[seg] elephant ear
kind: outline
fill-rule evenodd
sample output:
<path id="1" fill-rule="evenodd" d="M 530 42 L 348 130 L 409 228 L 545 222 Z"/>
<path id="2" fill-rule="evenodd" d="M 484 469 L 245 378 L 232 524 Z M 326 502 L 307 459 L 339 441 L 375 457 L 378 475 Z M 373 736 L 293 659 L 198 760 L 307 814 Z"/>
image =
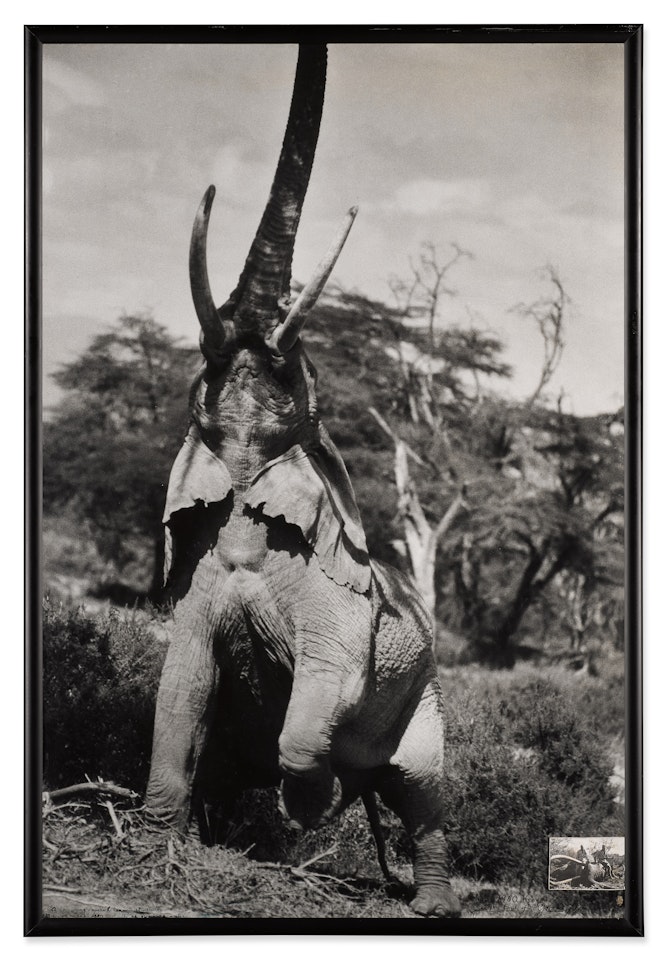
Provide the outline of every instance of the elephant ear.
<path id="1" fill-rule="evenodd" d="M 201 438 L 195 427 L 192 426 L 173 465 L 170 476 L 163 519 L 163 524 L 168 524 L 172 516 L 179 511 L 189 509 L 199 504 L 207 505 L 211 503 L 223 501 L 232 489 L 231 477 L 224 463 L 210 451 Z"/>
<path id="2" fill-rule="evenodd" d="M 328 436 L 314 451 L 307 451 L 297 444 L 283 455 L 267 464 L 255 477 L 245 499 L 250 507 L 260 507 L 267 516 L 280 517 L 300 528 L 306 541 L 312 548 L 322 570 L 334 581 L 360 593 L 365 593 L 370 587 L 370 564 L 364 532 L 350 481 L 342 460 Z"/>

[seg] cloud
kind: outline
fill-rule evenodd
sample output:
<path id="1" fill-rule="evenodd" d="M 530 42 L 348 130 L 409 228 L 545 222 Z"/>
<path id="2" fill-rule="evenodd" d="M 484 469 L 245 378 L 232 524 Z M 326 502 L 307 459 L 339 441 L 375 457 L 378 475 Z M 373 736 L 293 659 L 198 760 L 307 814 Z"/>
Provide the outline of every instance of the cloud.
<path id="1" fill-rule="evenodd" d="M 264 199 L 268 195 L 273 171 L 269 164 L 250 159 L 246 148 L 238 141 L 231 141 L 217 151 L 212 164 L 213 180 L 216 184 L 220 197 L 237 206 L 257 205 L 258 195 Z"/>
<path id="2" fill-rule="evenodd" d="M 69 105 L 82 106 L 102 106 L 105 102 L 105 95 L 101 85 L 81 71 L 48 56 L 44 58 L 43 77 L 45 84 L 51 85 Z"/>
<path id="3" fill-rule="evenodd" d="M 539 255 L 548 259 L 558 259 L 557 251 L 563 244 L 569 249 L 578 244 L 586 246 L 594 242 L 617 251 L 623 240 L 623 221 L 604 202 L 585 193 L 573 193 L 566 198 L 560 195 L 553 196 L 533 189 L 512 189 L 506 184 L 485 178 L 466 178 L 446 180 L 424 178 L 403 182 L 389 198 L 381 202 L 376 208 L 380 212 L 393 215 L 400 214 L 416 223 L 426 218 L 430 220 L 425 236 L 440 228 L 439 220 L 447 219 L 448 233 L 454 232 L 468 246 L 480 241 L 480 232 L 487 233 L 491 230 L 496 242 L 501 234 L 510 235 L 522 256 L 536 242 L 546 250 Z"/>
<path id="4" fill-rule="evenodd" d="M 392 198 L 383 205 L 384 209 L 419 216 L 439 215 L 445 213 L 451 214 L 455 212 L 462 214 L 478 209 L 489 202 L 491 192 L 489 182 L 484 179 L 469 178 L 453 180 L 442 180 L 425 178 L 406 182 L 397 188 Z"/>
<path id="5" fill-rule="evenodd" d="M 98 205 L 114 198 L 141 195 L 144 199 L 146 191 L 151 189 L 156 180 L 156 171 L 161 158 L 156 150 L 136 150 L 119 149 L 76 155 L 45 149 L 43 161 L 43 178 L 45 194 L 61 200 L 86 198 L 86 202 Z"/>

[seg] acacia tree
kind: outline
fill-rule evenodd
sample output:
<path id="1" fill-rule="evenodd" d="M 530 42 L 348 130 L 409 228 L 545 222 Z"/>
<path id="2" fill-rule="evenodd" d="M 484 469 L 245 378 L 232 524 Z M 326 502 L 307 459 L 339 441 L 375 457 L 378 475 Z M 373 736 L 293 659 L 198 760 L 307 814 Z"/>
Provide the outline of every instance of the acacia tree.
<path id="1" fill-rule="evenodd" d="M 65 394 L 44 427 L 44 508 L 47 515 L 67 505 L 89 525 L 101 555 L 121 568 L 132 556 L 130 545 L 138 536 L 152 544 L 153 560 L 150 595 L 157 598 L 162 585 L 164 546 L 162 515 L 169 470 L 187 427 L 187 407 L 184 399 L 200 359 L 198 350 L 183 346 L 148 314 L 123 315 L 113 329 L 95 337 L 86 351 L 53 375 Z"/>
<path id="2" fill-rule="evenodd" d="M 602 553 L 618 547 L 615 537 L 601 534 L 608 518 L 619 510 L 619 450 L 613 455 L 602 425 L 564 416 L 559 401 L 556 411 L 540 403 L 563 355 L 565 314 L 570 301 L 555 268 L 545 268 L 551 289 L 538 300 L 512 308 L 536 325 L 544 346 L 537 385 L 524 402 L 512 403 L 481 389 L 481 376 L 509 376 L 510 370 L 501 358 L 501 342 L 473 325 L 468 331 L 444 325 L 439 304 L 456 293 L 445 278 L 463 256 L 456 246 L 452 258 L 440 262 L 431 244 L 406 280 L 391 280 L 396 306 L 386 322 L 398 347 L 394 352 L 403 389 L 408 395 L 403 421 L 392 427 L 374 407 L 371 415 L 394 444 L 394 477 L 402 535 L 400 550 L 408 559 L 413 576 L 434 616 L 438 594 L 450 579 L 459 610 L 460 624 L 482 657 L 505 667 L 514 663 L 516 642 L 527 611 L 548 596 L 551 603 L 561 594 L 550 585 L 561 583 L 564 576 L 585 577 L 588 598 L 609 587 L 600 568 Z"/>
<path id="3" fill-rule="evenodd" d="M 388 284 L 395 302 L 393 313 L 387 313 L 388 331 L 394 339 L 409 415 L 413 424 L 426 423 L 434 434 L 446 435 L 442 406 L 449 400 L 458 403 L 471 401 L 471 380 L 474 387 L 474 398 L 480 395 L 480 377 L 509 377 L 511 372 L 510 367 L 500 359 L 502 345 L 494 335 L 481 329 L 472 322 L 468 329 L 445 321 L 445 302 L 454 300 L 459 294 L 451 281 L 452 270 L 464 261 L 473 258 L 473 254 L 452 242 L 450 255 L 443 256 L 432 242 L 422 244 L 418 261 L 409 260 L 410 275 L 405 278 L 391 277 Z"/>
<path id="4" fill-rule="evenodd" d="M 623 576 L 623 442 L 607 429 L 606 418 L 580 418 L 557 411 L 536 408 L 518 433 L 526 441 L 523 451 L 514 443 L 514 459 L 505 458 L 499 469 L 492 468 L 471 506 L 467 528 L 450 560 L 457 594 L 463 613 L 463 625 L 477 641 L 483 656 L 504 666 L 514 663 L 516 637 L 526 612 L 554 583 L 561 598 L 558 621 L 567 623 L 574 601 L 580 612 L 570 627 L 586 629 L 584 606 L 596 594 L 603 608 Z M 570 600 L 562 590 L 580 582 L 582 589 Z"/>

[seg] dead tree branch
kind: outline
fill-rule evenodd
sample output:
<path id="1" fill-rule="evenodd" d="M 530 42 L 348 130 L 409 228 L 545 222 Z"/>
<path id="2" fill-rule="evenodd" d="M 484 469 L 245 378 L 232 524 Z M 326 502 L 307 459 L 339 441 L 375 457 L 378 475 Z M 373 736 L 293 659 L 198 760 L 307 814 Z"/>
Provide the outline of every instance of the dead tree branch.
<path id="1" fill-rule="evenodd" d="M 87 781 L 85 782 L 43 793 L 43 800 L 55 803 L 65 802 L 75 796 L 98 795 L 114 796 L 120 799 L 134 800 L 139 798 L 139 794 L 134 791 L 118 786 L 111 782 L 93 782 Z"/>
<path id="2" fill-rule="evenodd" d="M 533 406 L 553 376 L 561 360 L 565 344 L 563 336 L 564 318 L 567 307 L 570 302 L 558 273 L 553 266 L 547 265 L 544 272 L 554 289 L 552 295 L 541 298 L 529 304 L 521 302 L 513 307 L 510 311 L 536 322 L 543 344 L 543 360 L 537 386 L 526 402 L 527 410 Z"/>

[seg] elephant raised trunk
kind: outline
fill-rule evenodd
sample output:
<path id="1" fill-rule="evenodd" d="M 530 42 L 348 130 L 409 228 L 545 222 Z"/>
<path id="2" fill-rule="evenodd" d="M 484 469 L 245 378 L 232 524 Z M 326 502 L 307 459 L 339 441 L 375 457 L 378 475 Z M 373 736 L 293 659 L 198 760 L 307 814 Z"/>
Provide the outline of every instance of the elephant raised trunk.
<path id="1" fill-rule="evenodd" d="M 209 217 L 215 191 L 213 186 L 209 187 L 200 205 L 193 228 L 190 251 L 190 276 L 192 296 L 202 331 L 202 349 L 209 360 L 218 359 L 232 329 L 239 334 L 260 332 L 275 353 L 284 353 L 294 345 L 308 313 L 320 294 L 340 253 L 358 209 L 351 208 L 325 257 L 291 309 L 290 304 L 291 270 L 295 239 L 316 149 L 324 98 L 327 56 L 325 45 L 307 45 L 300 46 L 290 112 L 277 168 L 266 207 L 236 288 L 221 309 L 216 308 L 209 286 L 206 262 L 206 242 Z"/>
<path id="2" fill-rule="evenodd" d="M 267 204 L 236 289 L 230 298 L 235 304 L 235 323 L 240 330 L 254 330 L 269 318 L 275 318 L 279 300 L 289 301 L 292 259 L 295 239 L 316 149 L 324 98 L 327 57 L 326 45 L 300 45 L 291 106 L 280 156 Z"/>

